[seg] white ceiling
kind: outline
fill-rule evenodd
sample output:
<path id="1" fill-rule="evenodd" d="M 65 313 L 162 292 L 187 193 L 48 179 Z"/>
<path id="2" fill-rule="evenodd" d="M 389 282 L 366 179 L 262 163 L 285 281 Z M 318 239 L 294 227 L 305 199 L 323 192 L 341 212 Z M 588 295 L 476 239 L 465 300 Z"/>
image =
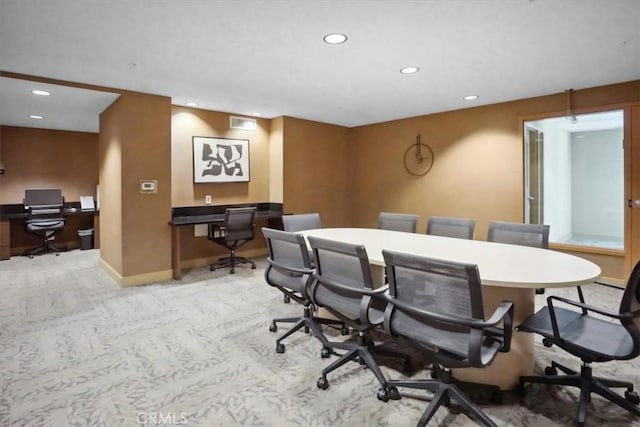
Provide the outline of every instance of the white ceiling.
<path id="1" fill-rule="evenodd" d="M 523 0 L 327 1 L 305 0 L 274 1 L 84 0 L 0 0 L 0 71 L 11 72 L 169 96 L 174 104 L 184 105 L 186 101 L 198 102 L 201 108 L 245 115 L 260 111 L 267 118 L 285 115 L 351 127 L 389 120 L 562 92 L 569 88 L 578 89 L 640 79 L 640 2 L 636 0 Z M 0 124 L 13 124 L 6 110 L 14 110 L 14 117 L 32 114 L 28 91 L 20 103 L 20 97 L 7 99 L 1 83 Z M 56 128 L 58 117 L 82 114 L 63 102 L 59 114 L 49 113 L 47 127 Z M 344 32 L 349 38 L 346 44 L 330 46 L 321 40 L 329 32 Z M 399 68 L 414 64 L 422 69 L 415 75 L 400 75 Z M 88 119 L 68 119 L 73 130 Z M 96 96 L 96 107 L 104 108 L 105 97 Z M 477 101 L 463 101 L 463 95 L 480 95 Z"/>

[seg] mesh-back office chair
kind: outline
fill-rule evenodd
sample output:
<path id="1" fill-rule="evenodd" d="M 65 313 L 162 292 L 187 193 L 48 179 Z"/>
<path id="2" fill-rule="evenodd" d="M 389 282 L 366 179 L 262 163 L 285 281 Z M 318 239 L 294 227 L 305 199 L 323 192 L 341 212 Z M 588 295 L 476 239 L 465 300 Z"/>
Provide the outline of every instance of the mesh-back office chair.
<path id="1" fill-rule="evenodd" d="M 308 255 L 308 251 L 305 239 L 302 235 L 266 228 L 261 228 L 267 243 L 269 255 L 267 260 L 269 264 L 265 271 L 265 279 L 268 284 L 276 288 L 291 299 L 303 306 L 303 317 L 279 318 L 273 319 L 269 329 L 273 332 L 277 332 L 277 323 L 294 323 L 293 327 L 276 340 L 276 353 L 285 353 L 285 346 L 281 341 L 303 327 L 307 333 L 310 329 L 323 345 L 323 353 L 330 350 L 330 345 L 319 326 L 323 324 L 344 326 L 343 322 L 333 319 L 318 318 L 313 316 L 313 305 L 307 290 L 311 280 L 313 271 Z"/>
<path id="2" fill-rule="evenodd" d="M 334 343 L 333 347 L 343 349 L 347 352 L 323 370 L 322 375 L 317 382 L 317 386 L 322 389 L 327 389 L 329 385 L 327 374 L 347 363 L 356 359 L 370 369 L 381 385 L 377 395 L 378 399 L 385 401 L 399 398 L 397 391 L 388 388 L 386 379 L 372 356 L 372 351 L 384 351 L 381 347 L 375 345 L 369 333 L 374 328 L 382 324 L 385 302 L 380 296 L 387 290 L 386 286 L 374 290 L 369 260 L 364 246 L 328 240 L 310 236 L 308 240 L 316 258 L 316 270 L 313 276 L 315 280 L 310 287 L 310 296 L 316 305 L 324 308 L 357 332 L 357 342 Z M 399 356 L 397 353 L 385 352 L 390 355 Z M 409 357 L 404 357 L 407 364 Z"/>
<path id="3" fill-rule="evenodd" d="M 397 213 L 381 212 L 379 216 L 378 228 L 387 230 L 407 232 L 415 233 L 419 216 L 412 214 L 401 214 Z"/>
<path id="4" fill-rule="evenodd" d="M 472 240 L 474 235 L 475 223 L 474 219 L 446 217 L 433 216 L 428 219 L 426 234 L 431 235 L 467 239 Z"/>
<path id="5" fill-rule="evenodd" d="M 384 318 L 384 329 L 392 335 L 408 338 L 420 346 L 434 362 L 433 379 L 419 379 L 389 380 L 389 387 L 407 387 L 431 391 L 435 394 L 419 422 L 418 426 L 425 426 L 441 405 L 449 406 L 451 400 L 455 400 L 474 417 L 484 425 L 495 426 L 492 420 L 470 401 L 452 381 L 450 368 L 484 367 L 490 364 L 499 352 L 509 352 L 512 332 L 513 303 L 503 301 L 489 319 L 485 321 L 479 272 L 476 265 L 457 263 L 383 250 L 389 281 L 389 293 L 384 295 L 388 303 Z M 502 322 L 502 328 L 495 327 Z"/>
<path id="6" fill-rule="evenodd" d="M 208 238 L 214 242 L 230 250 L 230 256 L 219 259 L 218 262 L 211 265 L 210 270 L 214 272 L 217 268 L 226 267 L 230 267 L 230 273 L 235 273 L 235 264 L 246 263 L 250 264 L 252 269 L 256 268 L 254 261 L 244 257 L 239 257 L 235 255 L 235 250 L 250 241 L 254 239 L 254 229 L 255 207 L 247 208 L 226 208 L 224 222 L 222 225 L 215 223 L 210 223 L 208 229 Z"/>
<path id="7" fill-rule="evenodd" d="M 487 241 L 502 243 L 513 244 L 547 249 L 548 247 L 550 226 L 541 224 L 528 224 L 497 221 L 491 221 L 489 224 Z M 535 294 L 544 294 L 544 288 L 537 288 Z"/>
<path id="8" fill-rule="evenodd" d="M 319 213 L 309 213 L 307 214 L 299 214 L 283 215 L 282 220 L 284 228 L 284 231 L 295 233 L 306 230 L 322 228 L 321 221 Z M 315 263 L 312 252 L 309 248 L 309 255 L 312 267 Z M 282 300 L 286 303 L 290 302 L 289 296 L 285 294 Z"/>
<path id="9" fill-rule="evenodd" d="M 533 332 L 543 336 L 543 343 L 547 346 L 555 345 L 581 359 L 582 365 L 579 373 L 554 361 L 545 370 L 545 376 L 520 376 L 519 391 L 524 393 L 524 383 L 541 383 L 551 385 L 567 385 L 577 387 L 581 389 L 577 418 L 577 425 L 581 426 L 585 423 L 588 404 L 591 398 L 591 393 L 595 393 L 640 417 L 640 399 L 637 392 L 633 392 L 633 384 L 625 381 L 596 377 L 592 375 L 591 363 L 618 360 L 627 360 L 637 357 L 640 353 L 640 262 L 638 262 L 630 275 L 617 313 L 591 306 L 585 303 L 582 291 L 578 286 L 579 301 L 553 296 L 547 297 L 547 305 L 530 317 L 517 327 L 518 331 Z M 611 388 L 627 388 L 623 397 L 614 392 Z M 572 309 L 561 306 L 558 303 L 576 307 Z M 558 370 L 562 371 L 563 375 L 558 375 Z"/>
<path id="10" fill-rule="evenodd" d="M 25 254 L 31 258 L 35 255 L 50 252 L 54 252 L 59 256 L 59 249 L 49 244 L 49 239 L 64 228 L 65 220 L 63 213 L 64 200 L 60 189 L 25 189 L 24 206 L 27 211 L 27 218 L 25 223 L 26 231 L 31 234 L 38 236 L 41 240 L 41 244 L 26 251 Z"/>
<path id="11" fill-rule="evenodd" d="M 282 220 L 284 228 L 284 231 L 291 232 L 295 233 L 296 232 L 313 229 L 317 229 L 322 228 L 320 217 L 319 213 L 310 213 L 306 214 L 301 214 L 283 215 Z"/>

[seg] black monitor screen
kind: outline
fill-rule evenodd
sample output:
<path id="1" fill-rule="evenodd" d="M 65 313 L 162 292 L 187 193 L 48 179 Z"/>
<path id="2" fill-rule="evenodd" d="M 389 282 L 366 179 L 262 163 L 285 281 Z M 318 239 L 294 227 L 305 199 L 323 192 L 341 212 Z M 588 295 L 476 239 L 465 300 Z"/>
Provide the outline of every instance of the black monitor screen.
<path id="1" fill-rule="evenodd" d="M 62 189 L 27 189 L 25 192 L 25 198 L 24 203 L 25 207 L 46 206 L 60 206 L 63 204 Z"/>

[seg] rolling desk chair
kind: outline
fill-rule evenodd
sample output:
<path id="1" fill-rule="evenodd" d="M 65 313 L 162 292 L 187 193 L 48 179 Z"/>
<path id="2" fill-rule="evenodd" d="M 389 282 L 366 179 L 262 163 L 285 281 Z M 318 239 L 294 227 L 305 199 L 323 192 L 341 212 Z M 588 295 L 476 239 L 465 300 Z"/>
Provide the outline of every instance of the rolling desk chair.
<path id="1" fill-rule="evenodd" d="M 250 207 L 248 208 L 227 208 L 225 212 L 224 224 L 220 225 L 216 223 L 210 223 L 208 227 L 208 239 L 227 248 L 230 252 L 230 256 L 221 258 L 215 263 L 211 265 L 210 270 L 215 272 L 216 268 L 226 267 L 230 267 L 230 274 L 235 273 L 235 265 L 239 263 L 246 263 L 250 264 L 252 269 L 256 268 L 255 263 L 250 259 L 243 257 L 239 257 L 235 255 L 235 250 L 250 241 L 254 239 L 254 222 L 256 207 Z"/>
<path id="2" fill-rule="evenodd" d="M 25 223 L 26 232 L 38 236 L 42 241 L 40 245 L 26 251 L 25 255 L 31 258 L 37 254 L 41 254 L 51 252 L 55 252 L 58 256 L 60 250 L 49 244 L 49 239 L 64 228 L 65 220 L 63 213 L 64 200 L 61 189 L 27 189 L 23 200 L 24 206 L 27 211 L 27 219 Z"/>
<path id="3" fill-rule="evenodd" d="M 388 381 L 388 388 L 405 387 L 430 391 L 435 394 L 417 425 L 425 427 L 441 405 L 448 406 L 455 400 L 473 417 L 485 426 L 497 426 L 494 422 L 463 393 L 452 377 L 451 368 L 482 368 L 491 364 L 498 352 L 509 352 L 512 333 L 513 303 L 503 300 L 489 319 L 485 318 L 479 271 L 476 265 L 459 263 L 382 250 L 389 278 L 389 293 L 384 295 L 388 303 L 384 317 L 384 329 L 392 335 L 404 337 L 419 345 L 434 362 L 431 379 L 400 379 Z"/>
<path id="4" fill-rule="evenodd" d="M 385 212 L 380 212 L 379 217 L 378 228 L 387 230 L 407 232 L 415 233 L 419 216 L 414 214 L 405 214 Z"/>
<path id="5" fill-rule="evenodd" d="M 320 217 L 319 213 L 310 213 L 306 214 L 301 214 L 283 215 L 282 220 L 284 228 L 284 231 L 293 232 L 293 233 L 305 230 L 322 228 Z"/>
<path id="6" fill-rule="evenodd" d="M 576 425 L 585 426 L 587 410 L 593 392 L 640 417 L 640 398 L 629 378 L 616 379 L 593 376 L 591 363 L 598 363 L 633 359 L 640 355 L 640 262 L 638 262 L 629 277 L 617 313 L 587 304 L 579 286 L 579 301 L 553 296 L 547 297 L 547 305 L 531 316 L 518 326 L 516 330 L 540 334 L 546 347 L 555 345 L 561 349 L 581 359 L 582 363 L 579 372 L 554 361 L 544 369 L 544 376 L 521 376 L 517 390 L 522 396 L 526 393 L 524 383 L 540 383 L 548 385 L 565 385 L 580 388 Z M 613 387 L 626 389 L 623 396 L 613 391 Z"/>
<path id="7" fill-rule="evenodd" d="M 447 217 L 433 216 L 428 219 L 426 234 L 431 235 L 467 239 L 472 240 L 473 238 L 475 226 L 475 221 L 474 219 Z"/>

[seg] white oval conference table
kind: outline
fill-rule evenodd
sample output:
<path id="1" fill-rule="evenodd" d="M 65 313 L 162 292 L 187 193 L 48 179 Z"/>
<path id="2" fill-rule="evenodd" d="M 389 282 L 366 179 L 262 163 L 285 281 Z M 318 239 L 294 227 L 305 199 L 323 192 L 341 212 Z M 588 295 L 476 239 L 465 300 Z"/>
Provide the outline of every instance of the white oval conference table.
<path id="1" fill-rule="evenodd" d="M 477 265 L 483 286 L 483 302 L 486 316 L 490 316 L 501 301 L 506 300 L 514 303 L 514 327 L 535 312 L 535 288 L 573 287 L 592 283 L 600 277 L 601 271 L 597 265 L 585 259 L 552 250 L 474 240 L 460 239 L 376 229 L 354 228 L 325 228 L 302 231 L 304 235 L 363 245 L 366 249 L 375 279 L 381 285 L 384 280 L 384 261 L 381 250 L 388 249 L 418 255 Z M 470 368 L 454 370 L 454 377 L 464 381 L 497 385 L 503 390 L 514 389 L 521 375 L 532 375 L 534 367 L 534 334 L 514 331 L 510 351 L 506 353 L 500 353 L 490 366 L 482 369 Z"/>

